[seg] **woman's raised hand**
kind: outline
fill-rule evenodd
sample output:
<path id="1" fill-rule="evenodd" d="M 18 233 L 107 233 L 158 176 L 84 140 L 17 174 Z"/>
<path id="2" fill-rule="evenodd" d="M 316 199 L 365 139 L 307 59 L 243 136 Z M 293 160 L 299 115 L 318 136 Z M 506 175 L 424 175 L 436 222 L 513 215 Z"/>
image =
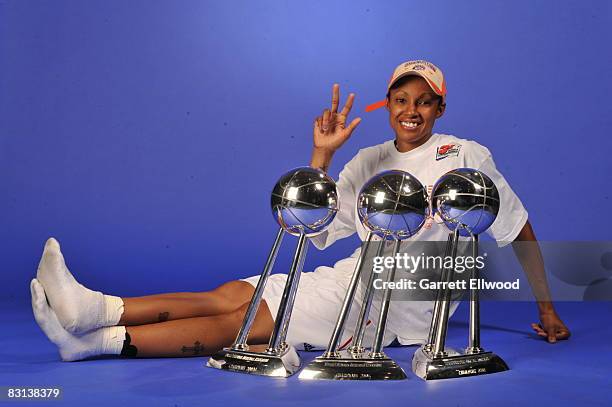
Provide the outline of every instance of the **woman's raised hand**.
<path id="1" fill-rule="evenodd" d="M 352 92 L 349 96 L 341 112 L 337 112 L 339 101 L 339 85 L 334 83 L 332 91 L 332 98 L 331 109 L 325 109 L 322 115 L 315 119 L 313 135 L 314 147 L 311 162 L 312 167 L 321 169 L 326 172 L 328 168 L 335 151 L 341 147 L 351 135 L 353 131 L 361 121 L 361 118 L 354 118 L 347 127 L 346 122 L 354 101 L 355 96 Z"/>
<path id="2" fill-rule="evenodd" d="M 343 108 L 338 114 L 339 98 L 339 85 L 334 83 L 332 91 L 332 98 L 331 109 L 325 109 L 321 116 L 317 117 L 314 123 L 314 148 L 322 150 L 332 154 L 346 142 L 354 130 L 360 122 L 362 118 L 356 118 L 346 125 L 348 116 L 352 107 L 355 97 L 354 93 L 350 93 Z"/>

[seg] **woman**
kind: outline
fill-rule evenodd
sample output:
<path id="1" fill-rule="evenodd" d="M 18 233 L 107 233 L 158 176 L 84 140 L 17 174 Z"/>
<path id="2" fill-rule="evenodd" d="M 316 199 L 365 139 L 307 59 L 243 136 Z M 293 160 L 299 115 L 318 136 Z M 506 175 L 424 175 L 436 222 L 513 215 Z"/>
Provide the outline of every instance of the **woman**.
<path id="1" fill-rule="evenodd" d="M 209 355 L 232 343 L 237 334 L 259 276 L 227 283 L 209 292 L 159 294 L 145 297 L 121 298 L 93 291 L 78 283 L 67 268 L 58 242 L 52 238 L 46 243 L 36 278 L 31 281 L 32 303 L 36 320 L 49 339 L 56 344 L 64 361 L 72 361 L 103 354 L 119 354 L 126 357 L 175 357 Z M 425 185 L 431 185 L 450 168 L 469 167 L 479 169 L 491 177 L 499 189 L 501 201 L 500 214 L 488 232 L 501 244 L 518 241 L 536 241 L 524 208 L 501 174 L 496 169 L 489 151 L 478 143 L 432 132 L 435 122 L 445 111 L 446 86 L 441 70 L 428 61 L 407 61 L 396 68 L 389 83 L 385 100 L 370 107 L 375 108 L 385 106 L 389 112 L 389 121 L 396 139 L 360 151 L 342 170 L 337 184 L 341 205 L 338 215 L 327 231 L 311 240 L 321 249 L 330 245 L 336 240 L 358 232 L 363 240 L 365 232 L 354 215 L 354 204 L 358 190 L 370 177 L 386 169 L 404 169 L 417 177 Z M 356 262 L 357 250 L 351 257 L 302 275 L 287 339 L 290 344 L 307 349 L 326 346 Z M 339 85 L 333 85 L 331 108 L 314 121 L 314 145 L 310 166 L 326 171 L 335 153 L 351 135 L 362 119 L 356 118 L 346 125 L 355 95 L 350 94 L 343 109 L 339 113 Z M 551 342 L 569 337 L 570 333 L 557 314 L 550 299 L 542 260 L 537 244 L 530 249 L 516 252 L 538 301 L 540 323 L 531 325 L 536 333 Z M 431 319 L 432 303 L 424 301 L 405 301 L 392 304 L 389 314 L 385 346 L 396 340 L 402 344 L 423 343 Z M 251 344 L 267 344 L 287 275 L 275 274 L 270 277 L 249 338 Z M 447 228 L 430 218 L 416 238 L 425 241 L 446 240 Z M 350 343 L 351 331 L 347 328 L 343 343 Z M 375 330 L 371 323 L 365 338 Z"/>

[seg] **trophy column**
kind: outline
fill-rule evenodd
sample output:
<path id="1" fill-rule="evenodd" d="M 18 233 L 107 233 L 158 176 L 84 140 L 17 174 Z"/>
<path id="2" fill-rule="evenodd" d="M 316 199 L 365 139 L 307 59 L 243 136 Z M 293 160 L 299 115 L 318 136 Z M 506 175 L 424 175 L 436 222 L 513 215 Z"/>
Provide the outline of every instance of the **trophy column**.
<path id="1" fill-rule="evenodd" d="M 282 296 L 277 315 L 275 319 L 275 325 L 270 339 L 269 346 L 265 353 L 274 354 L 278 354 L 288 347 L 287 343 L 285 342 L 292 310 L 297 292 L 297 288 L 299 284 L 299 280 L 302 270 L 307 249 L 308 241 L 305 234 L 301 234 L 298 243 L 295 253 L 293 262 L 290 270 L 285 288 Z"/>
<path id="2" fill-rule="evenodd" d="M 271 251 L 267 260 L 260 278 L 255 289 L 255 291 L 247 309 L 243 323 L 238 334 L 237 338 L 231 348 L 233 350 L 248 350 L 247 339 L 258 309 L 260 305 L 266 284 L 276 259 L 284 234 L 284 229 L 280 227 L 278 232 Z"/>

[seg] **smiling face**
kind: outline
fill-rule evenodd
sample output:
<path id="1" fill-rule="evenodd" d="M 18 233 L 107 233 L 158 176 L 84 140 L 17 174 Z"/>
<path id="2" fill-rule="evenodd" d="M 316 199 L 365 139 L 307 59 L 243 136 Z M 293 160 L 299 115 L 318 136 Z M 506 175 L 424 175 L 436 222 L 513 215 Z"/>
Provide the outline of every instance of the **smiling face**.
<path id="1" fill-rule="evenodd" d="M 396 148 L 401 152 L 407 152 L 425 143 L 431 136 L 434 123 L 437 118 L 441 117 L 444 112 L 445 106 L 440 98 L 422 77 L 412 75 L 400 79 L 390 90 L 386 105 L 389 112 L 389 121 L 396 135 Z"/>

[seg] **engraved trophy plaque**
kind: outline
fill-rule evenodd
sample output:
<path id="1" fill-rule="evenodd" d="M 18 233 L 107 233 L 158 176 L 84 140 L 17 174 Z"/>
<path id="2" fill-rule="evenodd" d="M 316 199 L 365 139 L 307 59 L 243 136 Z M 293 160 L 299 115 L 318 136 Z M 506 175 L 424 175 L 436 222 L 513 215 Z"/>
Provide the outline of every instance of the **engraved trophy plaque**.
<path id="1" fill-rule="evenodd" d="M 276 184 L 272 192 L 271 203 L 273 215 L 280 227 L 251 300 L 236 340 L 230 348 L 225 348 L 209 358 L 207 366 L 223 370 L 267 376 L 284 377 L 292 376 L 300 367 L 301 362 L 295 348 L 286 342 L 287 333 L 301 273 L 304 264 L 309 238 L 323 232 L 333 220 L 338 209 L 338 198 L 334 181 L 322 171 L 308 167 L 301 167 L 285 173 Z M 299 238 L 292 263 L 276 317 L 273 331 L 268 345 L 248 345 L 247 340 L 262 298 L 268 278 L 272 270 L 283 237 L 286 232 Z"/>

